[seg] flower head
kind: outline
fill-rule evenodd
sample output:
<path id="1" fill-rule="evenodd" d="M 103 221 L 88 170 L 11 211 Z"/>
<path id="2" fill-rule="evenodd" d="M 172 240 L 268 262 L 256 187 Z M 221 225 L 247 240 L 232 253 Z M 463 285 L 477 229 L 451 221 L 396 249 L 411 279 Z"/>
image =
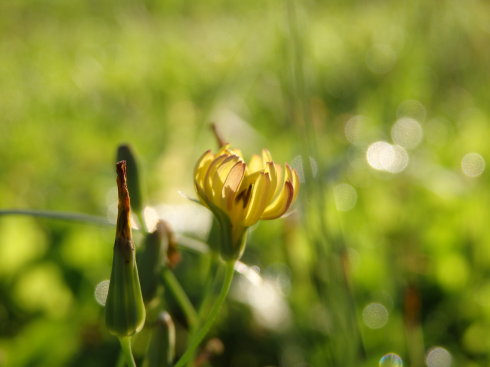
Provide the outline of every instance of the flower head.
<path id="1" fill-rule="evenodd" d="M 246 229 L 262 219 L 274 219 L 283 215 L 291 205 L 297 196 L 299 187 L 298 173 L 287 164 L 283 166 L 273 162 L 270 152 L 264 149 L 261 155 L 253 155 L 248 164 L 245 163 L 239 150 L 230 148 L 227 144 L 215 154 L 208 150 L 201 156 L 195 168 L 195 185 L 200 201 L 212 211 L 221 227 L 222 237 L 222 255 L 226 258 L 238 259 L 243 251 Z"/>

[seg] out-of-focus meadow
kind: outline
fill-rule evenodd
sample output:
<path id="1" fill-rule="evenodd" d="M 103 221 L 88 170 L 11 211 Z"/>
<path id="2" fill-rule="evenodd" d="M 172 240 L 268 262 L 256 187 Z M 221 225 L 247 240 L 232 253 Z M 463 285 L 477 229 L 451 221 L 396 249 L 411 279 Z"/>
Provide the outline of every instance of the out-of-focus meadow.
<path id="1" fill-rule="evenodd" d="M 117 144 L 130 143 L 139 155 L 148 203 L 185 238 L 204 239 L 210 222 L 207 213 L 178 192 L 194 197 L 193 165 L 204 150 L 217 147 L 208 125 L 215 121 L 223 137 L 248 155 L 267 147 L 277 162 L 290 162 L 304 177 L 299 199 L 288 217 L 259 224 L 250 235 L 243 262 L 260 270 L 261 283 L 240 275 L 210 337 L 219 337 L 225 348 L 206 365 L 236 367 L 375 366 L 386 353 L 397 353 L 407 367 L 487 366 L 490 362 L 490 247 L 488 175 L 484 165 L 490 154 L 490 4 L 478 0 L 404 1 L 259 1 L 188 1 L 166 0 L 82 1 L 17 0 L 0 2 L 0 210 L 15 208 L 84 213 L 114 219 L 116 198 L 114 166 Z M 105 331 L 103 309 L 94 298 L 95 286 L 110 275 L 114 227 L 51 219 L 9 215 L 0 217 L 0 366 L 115 366 L 119 350 L 117 340 Z M 202 255 L 185 249 L 176 273 L 194 302 L 200 301 Z M 170 310 L 179 325 L 180 311 L 170 302 Z"/>

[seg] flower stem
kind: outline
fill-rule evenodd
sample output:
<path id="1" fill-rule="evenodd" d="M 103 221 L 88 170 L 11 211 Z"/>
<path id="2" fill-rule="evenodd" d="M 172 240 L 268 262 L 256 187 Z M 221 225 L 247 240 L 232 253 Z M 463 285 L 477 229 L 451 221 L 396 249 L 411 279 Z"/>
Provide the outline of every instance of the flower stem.
<path id="1" fill-rule="evenodd" d="M 126 360 L 127 365 L 130 367 L 137 367 L 132 353 L 131 344 L 131 338 L 132 337 L 129 336 L 125 337 L 120 337 L 119 339 L 124 356 Z"/>
<path id="2" fill-rule="evenodd" d="M 192 335 L 188 346 L 185 352 L 174 366 L 175 367 L 183 367 L 194 355 L 196 350 L 209 331 L 215 320 L 223 304 L 230 289 L 234 274 L 234 265 L 235 261 L 228 261 L 226 264 L 225 273 L 225 277 L 219 294 L 217 298 L 202 326 Z"/>
<path id="3" fill-rule="evenodd" d="M 123 352 L 121 351 L 118 357 L 118 358 L 116 366 L 119 367 L 125 367 L 125 356 Z"/>
<path id="4" fill-rule="evenodd" d="M 198 314 L 198 324 L 201 324 L 205 319 L 211 308 L 213 304 L 213 302 L 216 298 L 220 288 L 221 279 L 223 276 L 224 269 L 218 265 L 222 265 L 221 264 L 215 254 L 212 253 L 210 259 L 211 263 L 210 268 L 207 272 L 206 283 L 203 287 L 204 291 L 204 297 L 199 307 Z M 212 277 L 210 273 L 214 270 L 216 276 Z M 191 330 L 191 334 L 195 332 L 197 330 Z"/>
<path id="5" fill-rule="evenodd" d="M 197 313 L 184 290 L 182 288 L 180 284 L 173 273 L 169 268 L 165 267 L 162 274 L 164 282 L 173 294 L 183 311 L 186 317 L 188 324 L 191 329 L 196 325 L 198 318 Z"/>

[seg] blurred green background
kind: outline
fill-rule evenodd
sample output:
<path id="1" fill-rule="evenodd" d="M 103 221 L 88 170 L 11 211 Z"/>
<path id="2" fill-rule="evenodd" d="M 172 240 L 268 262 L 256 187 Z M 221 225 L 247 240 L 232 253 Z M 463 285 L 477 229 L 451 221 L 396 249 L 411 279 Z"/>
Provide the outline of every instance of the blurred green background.
<path id="1" fill-rule="evenodd" d="M 113 163 L 117 144 L 130 143 L 140 157 L 148 203 L 181 234 L 204 239 L 209 218 L 194 217 L 194 206 L 178 192 L 193 196 L 192 167 L 202 152 L 216 145 L 207 124 L 215 121 L 225 139 L 243 150 L 247 156 L 266 146 L 277 162 L 291 162 L 303 175 L 299 202 L 288 218 L 259 224 L 252 233 L 243 261 L 258 268 L 264 281 L 260 286 L 238 275 L 231 296 L 210 336 L 221 338 L 225 351 L 206 362 L 211 366 L 251 367 L 256 366 L 376 366 L 383 355 L 396 352 L 408 367 L 490 366 L 490 263 L 486 161 L 490 153 L 490 3 L 476 0 L 354 1 L 166 0 L 80 1 L 16 0 L 0 2 L 0 209 L 12 208 L 78 212 L 113 218 L 116 195 Z M 109 277 L 114 233 L 111 227 L 19 216 L 1 216 L 0 221 L 0 366 L 114 366 L 120 347 L 104 328 L 103 310 L 94 299 L 95 285 Z M 200 299 L 199 255 L 187 250 L 176 272 L 195 303 Z M 179 309 L 170 309 L 179 325 Z"/>

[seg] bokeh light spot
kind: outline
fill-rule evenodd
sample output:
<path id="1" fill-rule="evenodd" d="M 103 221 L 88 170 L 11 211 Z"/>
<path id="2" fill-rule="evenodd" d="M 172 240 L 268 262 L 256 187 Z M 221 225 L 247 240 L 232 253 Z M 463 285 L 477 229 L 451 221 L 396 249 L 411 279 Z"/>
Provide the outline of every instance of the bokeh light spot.
<path id="1" fill-rule="evenodd" d="M 464 174 L 469 177 L 478 177 L 483 173 L 485 169 L 486 163 L 484 159 L 480 154 L 473 152 L 466 154 L 462 159 L 461 163 L 461 167 Z"/>
<path id="2" fill-rule="evenodd" d="M 379 303 L 371 303 L 364 307 L 362 313 L 362 317 L 364 324 L 368 327 L 372 329 L 379 329 L 383 327 L 387 324 L 389 317 L 389 313 L 387 309 L 383 304 Z"/>
<path id="3" fill-rule="evenodd" d="M 394 353 L 389 353 L 385 355 L 380 359 L 379 363 L 379 367 L 401 367 L 403 366 L 403 362 L 400 356 Z"/>
<path id="4" fill-rule="evenodd" d="M 391 133 L 392 138 L 395 143 L 405 148 L 410 149 L 414 149 L 419 145 L 422 140 L 423 136 L 423 130 L 419 122 L 413 118 L 407 117 L 402 117 L 396 121 L 392 128 Z"/>
<path id="5" fill-rule="evenodd" d="M 407 167 L 409 160 L 408 154 L 404 148 L 398 145 L 393 145 L 383 141 L 378 141 L 369 146 L 366 153 L 366 158 L 369 165 L 373 168 L 377 170 L 393 173 L 398 173 L 403 171 Z"/>
<path id="6" fill-rule="evenodd" d="M 101 306 L 105 306 L 109 288 L 110 280 L 104 280 L 102 281 L 96 285 L 95 289 L 94 294 L 96 300 Z"/>
<path id="7" fill-rule="evenodd" d="M 438 346 L 430 349 L 426 356 L 426 363 L 428 367 L 450 367 L 452 364 L 452 357 L 449 351 L 442 347 Z"/>

